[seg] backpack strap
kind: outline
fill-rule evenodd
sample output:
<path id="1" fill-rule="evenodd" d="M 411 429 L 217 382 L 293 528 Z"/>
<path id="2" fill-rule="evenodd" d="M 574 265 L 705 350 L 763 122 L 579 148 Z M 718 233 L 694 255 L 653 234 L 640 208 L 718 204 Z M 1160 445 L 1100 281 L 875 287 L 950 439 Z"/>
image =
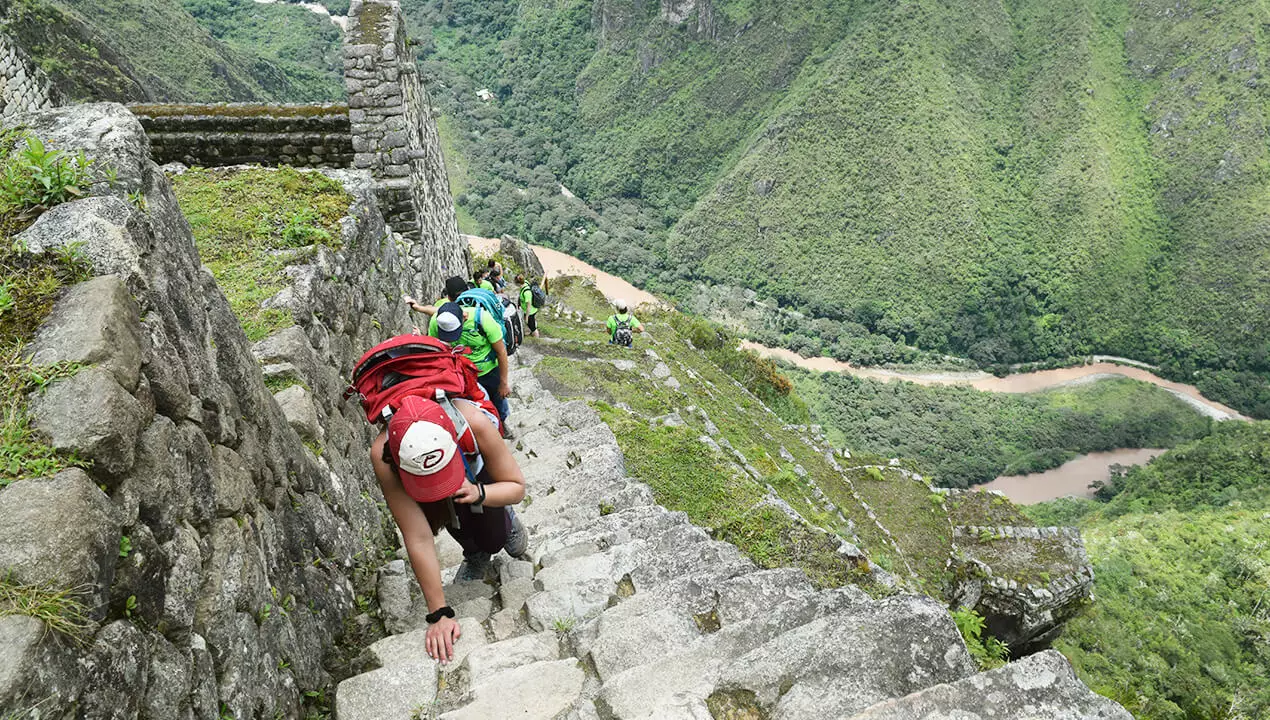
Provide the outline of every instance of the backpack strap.
<path id="1" fill-rule="evenodd" d="M 475 478 L 483 469 L 483 462 L 475 434 L 466 418 L 458 409 L 450 398 L 443 395 L 437 401 L 447 413 L 455 427 L 457 440 L 460 454 L 463 458 L 466 471 L 469 479 L 473 484 L 477 484 Z M 471 464 L 467 459 L 467 454 L 464 450 L 463 445 L 464 436 L 469 436 L 472 448 L 472 454 L 475 459 Z"/>

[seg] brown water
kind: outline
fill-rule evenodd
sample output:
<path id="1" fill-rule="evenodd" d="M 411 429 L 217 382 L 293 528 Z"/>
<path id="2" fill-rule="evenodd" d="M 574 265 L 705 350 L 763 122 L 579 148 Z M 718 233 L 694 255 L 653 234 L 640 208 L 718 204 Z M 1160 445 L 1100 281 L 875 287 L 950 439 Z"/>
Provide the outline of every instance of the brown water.
<path id="1" fill-rule="evenodd" d="M 1163 453 L 1165 449 L 1121 449 L 1107 452 L 1097 452 L 1081 456 L 1049 471 L 1026 475 L 1004 476 L 978 487 L 982 489 L 1000 491 L 1016 503 L 1027 505 L 1067 496 L 1093 497 L 1093 492 L 1088 486 L 1096 480 L 1106 480 L 1110 478 L 1112 464 L 1127 466 L 1144 464 Z"/>
<path id="2" fill-rule="evenodd" d="M 1238 419 L 1247 421 L 1247 417 L 1222 404 L 1203 397 L 1195 387 L 1167 380 L 1145 369 L 1104 362 L 1074 367 L 1015 374 L 1001 377 L 982 372 L 952 372 L 910 373 L 894 370 L 853 366 L 847 363 L 826 357 L 803 358 L 793 351 L 782 348 L 773 348 L 744 340 L 740 347 L 755 351 L 764 356 L 782 359 L 809 370 L 824 372 L 844 372 L 854 376 L 889 382 L 899 380 L 925 385 L 967 385 L 987 392 L 1026 393 L 1114 376 L 1127 377 L 1156 385 L 1172 393 L 1202 413 L 1218 420 Z"/>
<path id="3" fill-rule="evenodd" d="M 605 297 L 611 300 L 624 299 L 634 308 L 642 305 L 665 306 L 655 295 L 636 287 L 621 278 L 604 272 L 578 259 L 561 252 L 545 247 L 533 245 L 531 247 L 541 263 L 548 278 L 556 276 L 572 276 L 591 277 L 595 282 L 596 286 Z M 491 254 L 499 249 L 499 240 L 466 235 L 471 247 L 482 254 Z"/>

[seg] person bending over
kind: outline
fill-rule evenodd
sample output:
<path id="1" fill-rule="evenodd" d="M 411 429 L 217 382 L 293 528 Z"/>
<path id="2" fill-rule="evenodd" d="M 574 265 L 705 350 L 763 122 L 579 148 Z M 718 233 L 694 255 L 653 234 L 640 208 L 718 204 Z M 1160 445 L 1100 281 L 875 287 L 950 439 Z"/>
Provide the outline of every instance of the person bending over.
<path id="1" fill-rule="evenodd" d="M 508 448 L 501 440 L 495 419 L 475 402 L 459 398 L 452 399 L 449 411 L 441 403 L 418 396 L 407 396 L 388 422 L 388 427 L 371 444 L 370 457 L 387 505 L 401 532 L 410 562 L 429 609 L 425 646 L 429 655 L 440 662 L 449 662 L 461 633 L 452 609 L 447 605 L 435 545 L 436 534 L 444 527 L 463 549 L 464 561 L 456 579 L 463 580 L 484 579 L 492 555 L 502 550 L 515 557 L 525 554 L 529 536 L 511 508 L 524 498 L 524 476 Z"/>

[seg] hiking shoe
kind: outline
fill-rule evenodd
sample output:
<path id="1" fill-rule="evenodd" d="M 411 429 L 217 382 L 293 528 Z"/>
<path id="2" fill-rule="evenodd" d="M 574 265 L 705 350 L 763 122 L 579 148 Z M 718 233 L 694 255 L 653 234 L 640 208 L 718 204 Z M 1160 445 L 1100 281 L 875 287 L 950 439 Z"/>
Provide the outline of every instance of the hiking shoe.
<path id="1" fill-rule="evenodd" d="M 508 440 L 515 440 L 515 433 L 508 424 L 504 424 L 502 430 L 501 435 L 503 439 Z"/>
<path id="2" fill-rule="evenodd" d="M 528 534 L 521 521 L 512 509 L 508 508 L 508 512 L 511 516 L 511 528 L 504 546 L 504 550 L 512 557 L 518 557 L 524 554 L 528 548 Z"/>
<path id="3" fill-rule="evenodd" d="M 455 582 L 470 581 L 484 581 L 492 569 L 491 554 L 478 552 L 464 555 L 464 560 L 457 572 L 455 578 Z"/>

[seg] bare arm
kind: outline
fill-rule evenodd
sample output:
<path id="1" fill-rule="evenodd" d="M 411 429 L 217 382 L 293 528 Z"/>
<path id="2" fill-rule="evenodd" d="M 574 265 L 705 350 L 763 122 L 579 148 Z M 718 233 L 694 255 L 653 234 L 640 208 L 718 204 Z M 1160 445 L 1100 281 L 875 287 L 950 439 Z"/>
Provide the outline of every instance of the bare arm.
<path id="1" fill-rule="evenodd" d="M 501 340 L 493 344 L 493 348 L 498 358 L 499 375 L 500 383 L 500 394 L 504 397 L 508 397 L 511 391 L 509 377 L 509 358 L 507 354 L 505 341 Z"/>
<path id="2" fill-rule="evenodd" d="M 485 485 L 486 497 L 484 505 L 492 507 L 503 507 L 517 504 L 523 500 L 525 487 L 523 474 L 495 426 L 485 413 L 469 403 L 460 402 L 455 404 L 469 422 L 480 450 L 487 476 L 494 482 Z M 466 481 L 455 498 L 456 503 L 470 504 L 479 498 L 479 490 Z"/>
<path id="3" fill-rule="evenodd" d="M 394 469 L 383 460 L 383 449 L 387 433 L 382 433 L 371 445 L 370 454 L 375 473 L 388 506 L 401 532 L 412 568 L 423 592 L 429 611 L 434 611 L 446 606 L 444 591 L 433 533 L 422 509 L 403 487 Z M 435 659 L 447 661 L 453 656 L 453 644 L 460 636 L 459 626 L 452 619 L 444 618 L 429 627 L 426 642 L 428 652 Z"/>
<path id="4" fill-rule="evenodd" d="M 422 305 L 410 296 L 405 296 L 403 299 L 410 309 L 415 312 L 419 312 L 431 316 L 436 314 L 437 307 L 433 305 Z"/>

